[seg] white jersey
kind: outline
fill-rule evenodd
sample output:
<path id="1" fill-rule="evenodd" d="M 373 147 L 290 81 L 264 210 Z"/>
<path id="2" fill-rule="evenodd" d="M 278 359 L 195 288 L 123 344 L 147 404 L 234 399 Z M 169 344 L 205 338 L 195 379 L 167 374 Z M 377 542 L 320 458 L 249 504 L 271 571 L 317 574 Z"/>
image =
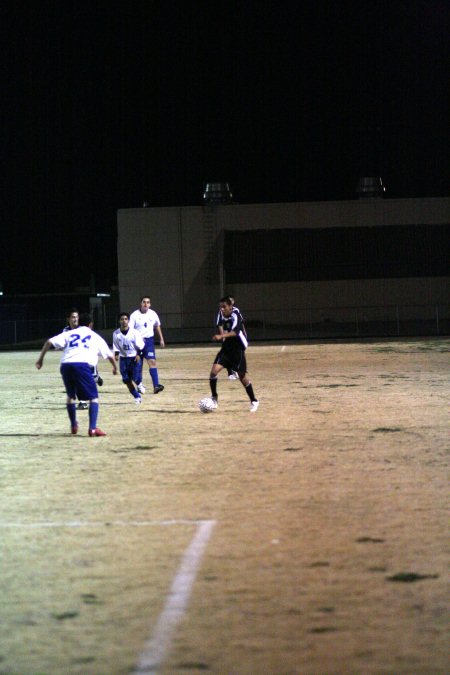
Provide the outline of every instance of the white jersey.
<path id="1" fill-rule="evenodd" d="M 127 332 L 124 334 L 120 328 L 113 332 L 113 348 L 115 352 L 118 352 L 121 357 L 135 357 L 145 346 L 144 340 L 139 332 L 132 328 L 128 328 Z"/>
<path id="2" fill-rule="evenodd" d="M 86 326 L 80 326 L 69 331 L 65 331 L 49 339 L 51 343 L 56 349 L 64 349 L 63 353 L 61 363 L 87 363 L 92 366 L 97 365 L 99 355 L 106 359 L 113 356 L 113 355 L 105 340 L 99 335 Z"/>
<path id="3" fill-rule="evenodd" d="M 154 310 L 148 309 L 144 314 L 139 308 L 130 314 L 129 327 L 137 330 L 140 334 L 142 338 L 154 337 L 154 327 L 161 325 L 158 315 Z"/>

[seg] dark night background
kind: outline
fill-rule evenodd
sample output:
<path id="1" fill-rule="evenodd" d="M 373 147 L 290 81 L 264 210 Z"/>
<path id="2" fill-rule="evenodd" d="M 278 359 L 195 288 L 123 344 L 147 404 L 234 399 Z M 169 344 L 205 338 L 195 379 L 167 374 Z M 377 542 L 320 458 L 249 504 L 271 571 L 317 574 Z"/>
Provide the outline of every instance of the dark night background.
<path id="1" fill-rule="evenodd" d="M 116 209 L 141 206 L 146 199 L 152 206 L 200 204 L 205 181 L 230 181 L 236 201 L 240 203 L 355 199 L 358 176 L 381 175 L 387 188 L 386 198 L 449 196 L 449 51 L 450 5 L 447 0 L 350 2 L 279 0 L 128 0 L 50 0 L 11 2 L 0 3 L 2 103 L 1 144 L 1 240 L 2 260 L 0 278 L 5 294 L 67 290 L 88 283 L 92 272 L 100 286 L 117 282 Z"/>

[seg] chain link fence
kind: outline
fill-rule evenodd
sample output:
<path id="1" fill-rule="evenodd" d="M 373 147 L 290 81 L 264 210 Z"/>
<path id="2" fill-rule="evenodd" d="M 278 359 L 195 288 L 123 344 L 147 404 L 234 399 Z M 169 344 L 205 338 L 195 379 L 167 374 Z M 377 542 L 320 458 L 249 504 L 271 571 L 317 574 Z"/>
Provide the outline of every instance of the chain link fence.
<path id="1" fill-rule="evenodd" d="M 418 336 L 441 336 L 450 335 L 450 304 L 434 305 L 400 305 L 361 307 L 348 307 L 296 308 L 276 311 L 252 310 L 245 312 L 246 327 L 251 341 L 278 340 L 301 340 L 327 338 L 399 337 Z M 186 315 L 179 313 L 159 313 L 166 343 L 194 343 L 209 342 L 214 330 L 216 313 L 197 312 Z M 0 320 L 0 346 L 4 348 L 33 347 L 62 330 L 61 319 L 33 320 Z M 99 331 L 110 344 L 117 317 L 111 315 Z"/>

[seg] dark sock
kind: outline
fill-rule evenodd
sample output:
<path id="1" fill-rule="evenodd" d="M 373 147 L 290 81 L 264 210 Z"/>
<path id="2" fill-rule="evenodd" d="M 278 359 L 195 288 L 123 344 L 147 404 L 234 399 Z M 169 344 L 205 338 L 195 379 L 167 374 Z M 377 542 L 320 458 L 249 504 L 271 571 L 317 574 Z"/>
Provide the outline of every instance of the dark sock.
<path id="1" fill-rule="evenodd" d="M 213 398 L 216 399 L 218 398 L 217 389 L 217 377 L 213 378 L 210 378 L 209 382 L 210 384 L 211 393 Z"/>
<path id="2" fill-rule="evenodd" d="M 154 387 L 158 386 L 159 382 L 158 376 L 158 372 L 157 368 L 150 368 L 149 370 L 152 381 Z"/>
<path id="3" fill-rule="evenodd" d="M 252 385 L 252 383 L 250 383 L 245 387 L 247 394 L 252 402 L 257 400 L 254 393 Z"/>
<path id="4" fill-rule="evenodd" d="M 76 404 L 74 403 L 69 403 L 66 405 L 68 414 L 70 419 L 71 425 L 73 427 L 77 426 L 76 411 Z"/>
<path id="5" fill-rule="evenodd" d="M 92 429 L 96 429 L 97 423 L 98 414 L 99 410 L 99 406 L 98 402 L 90 402 L 89 411 L 89 429 L 94 430 Z"/>

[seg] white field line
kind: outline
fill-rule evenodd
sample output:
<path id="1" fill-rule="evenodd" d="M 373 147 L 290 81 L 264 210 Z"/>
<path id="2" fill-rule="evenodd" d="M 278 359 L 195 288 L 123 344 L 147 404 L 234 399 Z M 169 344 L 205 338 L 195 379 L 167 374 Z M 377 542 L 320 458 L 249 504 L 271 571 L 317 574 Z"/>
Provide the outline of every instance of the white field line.
<path id="1" fill-rule="evenodd" d="M 152 634 L 139 657 L 136 668 L 133 675 L 155 674 L 163 663 L 170 649 L 173 636 L 177 625 L 184 615 L 203 554 L 216 522 L 215 520 L 191 520 L 180 519 L 176 520 L 148 521 L 124 521 L 120 520 L 100 522 L 92 521 L 69 521 L 65 522 L 47 521 L 31 523 L 0 523 L 0 528 L 77 528 L 106 526 L 167 526 L 184 524 L 191 525 L 198 525 L 196 531 L 189 545 L 185 551 L 171 586 L 164 608 L 159 616 Z"/>
<path id="2" fill-rule="evenodd" d="M 284 347 L 283 345 L 280 351 L 283 352 L 284 352 L 284 351 L 286 348 L 285 344 Z"/>
<path id="3" fill-rule="evenodd" d="M 211 521 L 180 519 L 174 519 L 172 520 L 140 521 L 126 521 L 122 520 L 106 521 L 59 521 L 23 522 L 0 522 L 0 528 L 49 528 L 53 527 L 58 528 L 74 528 L 110 526 L 163 526 L 180 525 L 184 524 L 191 525 L 197 525 Z"/>
<path id="4" fill-rule="evenodd" d="M 139 675 L 156 673 L 168 654 L 176 627 L 184 615 L 185 611 L 202 557 L 216 521 L 200 521 L 195 534 L 190 544 L 186 550 L 171 586 L 167 600 L 154 629 L 152 635 L 144 647 L 133 675 Z"/>

